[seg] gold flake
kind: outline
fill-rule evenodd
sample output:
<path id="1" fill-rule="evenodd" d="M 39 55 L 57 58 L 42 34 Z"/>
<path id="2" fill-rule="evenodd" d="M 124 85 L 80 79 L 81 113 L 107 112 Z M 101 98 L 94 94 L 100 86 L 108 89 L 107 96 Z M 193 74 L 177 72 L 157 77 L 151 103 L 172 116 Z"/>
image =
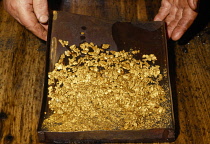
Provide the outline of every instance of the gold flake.
<path id="1" fill-rule="evenodd" d="M 48 118 L 44 120 L 44 125 L 48 130 L 65 132 L 70 131 L 112 130 L 132 130 L 147 129 L 167 127 L 171 122 L 166 119 L 167 115 L 167 108 L 162 106 L 167 101 L 165 91 L 159 84 L 163 76 L 160 72 L 160 66 L 156 65 L 151 65 L 146 61 L 152 61 L 154 64 L 157 59 L 154 54 L 147 55 L 143 55 L 141 60 L 136 60 L 133 56 L 139 53 L 139 50 L 133 50 L 129 52 L 122 51 L 118 52 L 114 51 L 106 51 L 111 46 L 108 44 L 103 44 L 101 48 L 97 47 L 94 43 L 88 43 L 87 42 L 80 44 L 79 48 L 74 45 L 70 46 L 71 51 L 66 51 L 61 56 L 59 61 L 55 65 L 55 69 L 48 74 L 48 97 L 52 100 L 49 100 L 49 107 L 54 113 Z M 69 64 L 65 65 L 64 66 L 63 61 L 66 56 L 72 56 L 68 58 Z M 67 42 L 59 40 L 62 45 L 65 46 Z M 60 122 L 60 126 L 56 124 Z"/>
<path id="2" fill-rule="evenodd" d="M 103 44 L 102 47 L 103 49 L 107 49 L 111 46 L 108 44 Z"/>

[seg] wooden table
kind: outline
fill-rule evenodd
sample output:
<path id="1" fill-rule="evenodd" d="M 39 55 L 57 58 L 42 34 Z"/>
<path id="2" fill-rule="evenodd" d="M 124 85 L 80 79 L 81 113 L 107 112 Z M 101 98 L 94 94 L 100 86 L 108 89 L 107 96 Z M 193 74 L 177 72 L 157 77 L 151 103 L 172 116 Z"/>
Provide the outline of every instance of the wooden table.
<path id="1" fill-rule="evenodd" d="M 0 89 L 0 144 L 38 144 L 37 129 L 41 107 L 42 95 L 42 88 L 44 77 L 45 64 L 46 46 L 45 42 L 41 41 L 19 24 L 3 10 L 2 1 L 0 1 Z M 177 140 L 173 143 L 180 144 L 206 144 L 210 143 L 210 82 L 210 13 L 208 7 L 210 4 L 209 0 L 204 0 L 201 4 L 201 14 L 193 26 L 181 40 L 177 42 L 168 41 L 170 66 L 174 101 L 174 106 L 177 131 Z M 154 0 L 109 0 L 105 2 L 90 0 L 89 1 L 79 0 L 75 1 L 65 0 L 70 5 L 61 9 L 80 14 L 93 15 L 97 17 L 103 16 L 104 18 L 126 20 L 152 20 L 154 16 L 157 12 L 160 5 L 160 0 L 152 1 Z M 90 5 L 95 5 L 95 10 L 90 9 Z M 51 7 L 57 6 L 52 4 Z M 107 13 L 104 12 L 106 9 Z"/>

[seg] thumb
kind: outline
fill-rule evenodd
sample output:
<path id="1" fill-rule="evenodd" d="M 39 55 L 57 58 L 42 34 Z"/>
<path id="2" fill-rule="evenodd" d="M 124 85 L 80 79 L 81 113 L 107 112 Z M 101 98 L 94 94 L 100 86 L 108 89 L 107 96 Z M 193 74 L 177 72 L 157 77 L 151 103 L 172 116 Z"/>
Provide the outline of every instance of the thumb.
<path id="1" fill-rule="evenodd" d="M 198 7 L 199 0 L 188 0 L 188 3 L 191 9 L 196 10 Z"/>
<path id="2" fill-rule="evenodd" d="M 49 16 L 48 9 L 48 5 L 47 0 L 33 0 L 33 4 L 34 12 L 37 18 L 40 23 L 47 23 Z"/>

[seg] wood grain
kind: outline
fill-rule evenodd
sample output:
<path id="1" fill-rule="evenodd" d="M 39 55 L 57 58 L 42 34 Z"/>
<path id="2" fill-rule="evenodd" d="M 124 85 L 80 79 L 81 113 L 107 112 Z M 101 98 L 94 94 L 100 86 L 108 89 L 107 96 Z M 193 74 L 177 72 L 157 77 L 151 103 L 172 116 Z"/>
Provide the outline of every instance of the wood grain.
<path id="1" fill-rule="evenodd" d="M 11 143 L 16 144 L 22 144 L 37 143 L 36 139 L 37 139 L 36 131 L 39 117 L 40 107 L 41 109 L 42 90 L 45 62 L 45 55 L 46 45 L 39 40 L 18 23 L 3 10 L 2 6 L 2 2 L 0 2 L 0 9 L 1 13 L 0 22 L 0 76 L 0 112 L 6 114 L 8 118 L 0 120 L 1 124 L 0 135 L 0 143 L 3 144 Z"/>
<path id="2" fill-rule="evenodd" d="M 44 76 L 46 47 L 45 43 L 37 38 L 17 22 L 3 10 L 2 1 L 0 1 L 0 77 L 0 144 L 39 144 L 37 137 L 37 128 L 41 106 L 42 94 L 42 89 Z M 194 144 L 201 143 L 206 144 L 210 143 L 210 104 L 210 57 L 210 28 L 209 15 L 201 17 L 209 24 L 198 30 L 199 35 L 190 40 L 188 44 L 180 45 L 176 42 L 169 42 L 169 56 L 171 67 L 172 84 L 174 89 L 174 108 L 176 113 L 178 137 L 174 144 Z M 152 20 L 160 5 L 160 0 L 156 1 L 150 0 L 116 0 L 98 1 L 91 0 L 85 1 L 80 0 L 74 1 L 67 0 L 68 6 L 63 8 L 63 10 L 68 10 L 75 13 L 111 19 L 117 19 L 126 21 L 133 20 Z M 95 8 L 93 11 L 90 6 Z M 198 24 L 202 24 L 199 20 Z M 206 1 L 208 5 L 210 3 Z M 104 12 L 106 9 L 107 13 Z"/>
<path id="3" fill-rule="evenodd" d="M 68 11 L 74 13 L 84 15 L 94 16 L 94 17 L 107 19 L 111 20 L 130 21 L 142 20 L 143 21 L 147 20 L 146 9 L 144 0 L 106 0 L 108 1 L 102 0 L 85 0 L 87 1 L 81 0 L 74 1 L 66 0 L 62 0 L 61 7 L 60 9 L 64 11 Z"/>

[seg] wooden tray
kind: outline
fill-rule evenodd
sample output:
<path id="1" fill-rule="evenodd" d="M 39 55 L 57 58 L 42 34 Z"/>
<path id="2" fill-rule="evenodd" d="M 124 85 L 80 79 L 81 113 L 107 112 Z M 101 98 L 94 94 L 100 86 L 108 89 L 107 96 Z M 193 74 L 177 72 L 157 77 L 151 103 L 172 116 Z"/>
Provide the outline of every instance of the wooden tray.
<path id="1" fill-rule="evenodd" d="M 40 120 L 38 130 L 38 134 L 40 142 L 58 143 L 79 142 L 170 142 L 175 140 L 175 133 L 174 135 L 175 128 L 173 114 L 173 110 L 172 99 L 168 66 L 168 57 L 166 41 L 165 26 L 164 22 L 125 22 L 109 21 L 81 15 L 73 14 L 65 12 L 54 11 L 50 25 L 50 30 L 48 38 L 48 47 L 46 75 L 45 91 L 43 97 L 42 111 L 40 115 Z M 58 60 L 61 54 L 67 49 L 61 46 L 58 41 L 59 39 L 68 40 L 70 45 L 74 44 L 78 45 L 84 41 L 93 42 L 98 45 L 105 43 L 111 44 L 110 50 L 118 51 L 123 50 L 127 51 L 131 48 L 141 50 L 139 57 L 143 54 L 155 54 L 158 59 L 156 64 L 160 65 L 161 73 L 166 73 L 160 84 L 164 87 L 167 95 L 168 105 L 171 107 L 168 111 L 170 125 L 165 128 L 161 128 L 138 130 L 130 130 L 100 131 L 90 131 L 68 132 L 52 132 L 42 129 L 43 120 L 50 115 L 50 111 L 48 107 L 47 88 L 47 72 L 54 70 L 54 65 Z M 80 34 L 85 30 L 85 40 Z M 47 115 L 43 114 L 47 111 Z"/>

